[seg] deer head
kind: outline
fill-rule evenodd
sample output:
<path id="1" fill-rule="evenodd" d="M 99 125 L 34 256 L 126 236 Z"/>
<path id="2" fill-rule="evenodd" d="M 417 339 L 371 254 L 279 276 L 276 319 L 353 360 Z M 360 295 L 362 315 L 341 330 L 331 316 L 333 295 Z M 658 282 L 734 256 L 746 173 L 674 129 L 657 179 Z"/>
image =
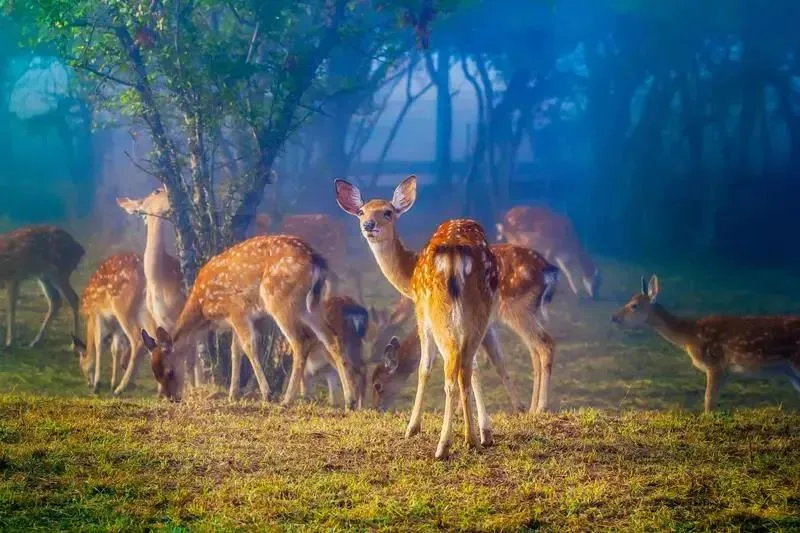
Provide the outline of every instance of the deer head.
<path id="1" fill-rule="evenodd" d="M 342 179 L 335 180 L 336 199 L 339 206 L 346 212 L 358 218 L 361 232 L 370 245 L 391 242 L 396 238 L 396 219 L 410 209 L 416 198 L 416 176 L 412 175 L 403 181 L 396 187 L 391 201 L 375 199 L 365 203 L 358 187 Z"/>
<path id="2" fill-rule="evenodd" d="M 72 340 L 71 349 L 79 357 L 79 363 L 82 374 L 87 381 L 87 385 L 92 389 L 94 386 L 94 374 L 95 358 L 88 355 L 86 344 L 76 336 L 72 335 Z"/>
<path id="3" fill-rule="evenodd" d="M 384 357 L 385 347 L 400 330 L 406 322 L 414 313 L 413 301 L 403 297 L 394 305 L 387 309 L 370 308 L 370 326 L 364 339 L 368 350 L 368 362 L 374 364 L 381 362 Z"/>
<path id="4" fill-rule="evenodd" d="M 184 375 L 184 366 L 180 362 L 185 361 L 185 357 L 180 357 L 180 352 L 174 349 L 173 339 L 163 328 L 159 327 L 156 332 L 156 339 L 152 338 L 144 329 L 141 334 L 145 346 L 151 354 L 152 358 L 151 365 L 154 376 L 158 384 L 158 392 L 160 397 L 164 397 L 172 401 L 180 401 Z"/>
<path id="5" fill-rule="evenodd" d="M 128 198 L 117 198 L 118 205 L 129 214 L 142 216 L 146 218 L 149 215 L 160 217 L 168 217 L 170 210 L 170 206 L 166 187 L 162 185 L 147 196 L 143 198 L 136 200 Z"/>
<path id="6" fill-rule="evenodd" d="M 641 291 L 633 296 L 618 312 L 613 315 L 612 320 L 614 323 L 631 325 L 636 326 L 644 324 L 651 312 L 651 306 L 654 304 L 659 293 L 659 282 L 657 276 L 653 275 L 647 285 L 643 276 L 641 279 Z"/>
<path id="7" fill-rule="evenodd" d="M 404 377 L 398 376 L 397 371 L 399 364 L 399 355 L 400 343 L 397 337 L 392 337 L 384 348 L 382 360 L 374 370 L 372 376 L 372 396 L 374 409 L 381 411 L 385 411 L 393 404 L 405 381 Z"/>

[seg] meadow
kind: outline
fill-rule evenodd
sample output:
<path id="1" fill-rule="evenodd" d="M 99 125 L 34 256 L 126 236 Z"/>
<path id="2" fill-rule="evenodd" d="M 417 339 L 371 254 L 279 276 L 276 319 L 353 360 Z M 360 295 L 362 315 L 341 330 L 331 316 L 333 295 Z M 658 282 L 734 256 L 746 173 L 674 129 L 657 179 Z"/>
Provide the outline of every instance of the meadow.
<path id="1" fill-rule="evenodd" d="M 648 331 L 620 331 L 610 323 L 611 313 L 639 287 L 639 276 L 652 274 L 654 264 L 632 264 L 601 260 L 605 280 L 600 301 L 577 300 L 562 284 L 551 309 L 550 329 L 558 343 L 549 414 L 510 414 L 507 398 L 494 371 L 481 358 L 482 376 L 495 428 L 495 446 L 470 452 L 457 437 L 449 461 L 432 460 L 441 422 L 441 362 L 437 363 L 427 392 L 422 434 L 407 441 L 402 436 L 417 381 L 409 379 L 396 412 L 363 411 L 350 414 L 326 407 L 322 389 L 314 402 L 301 402 L 287 410 L 247 398 L 234 403 L 215 397 L 211 388 L 193 392 L 179 406 L 154 399 L 154 383 L 143 364 L 134 390 L 115 400 L 106 385 L 92 397 L 68 348 L 68 315 L 62 311 L 41 347 L 8 349 L 0 352 L 0 530 L 235 530 L 436 530 L 505 531 L 528 530 L 800 530 L 800 396 L 787 381 L 732 378 L 722 390 L 719 412 L 702 415 L 704 376 L 691 366 L 688 357 Z M 800 281 L 790 273 L 658 264 L 664 305 L 676 313 L 796 313 Z M 18 342 L 31 340 L 45 307 L 34 283 L 28 283 L 20 304 Z M 530 361 L 512 333 L 502 336 L 512 374 L 525 401 L 530 395 Z M 368 304 L 385 305 L 395 294 L 373 271 L 367 286 Z M 92 263 L 86 260 L 73 285 L 82 288 Z"/>

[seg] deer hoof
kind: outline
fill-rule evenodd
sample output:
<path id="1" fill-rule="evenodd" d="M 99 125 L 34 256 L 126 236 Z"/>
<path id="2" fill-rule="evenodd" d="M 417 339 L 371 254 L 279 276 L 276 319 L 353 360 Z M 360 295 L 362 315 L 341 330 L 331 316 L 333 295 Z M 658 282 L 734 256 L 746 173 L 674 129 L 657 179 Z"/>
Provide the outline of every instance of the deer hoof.
<path id="1" fill-rule="evenodd" d="M 492 430 L 487 428 L 488 429 L 481 429 L 481 445 L 485 447 L 492 446 L 494 443 Z"/>

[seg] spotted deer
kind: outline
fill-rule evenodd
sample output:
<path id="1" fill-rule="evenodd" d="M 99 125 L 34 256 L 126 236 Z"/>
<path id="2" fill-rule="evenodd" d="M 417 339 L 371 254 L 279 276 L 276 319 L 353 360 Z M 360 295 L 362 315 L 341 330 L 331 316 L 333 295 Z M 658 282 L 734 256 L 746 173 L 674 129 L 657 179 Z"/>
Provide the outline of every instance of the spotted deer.
<path id="1" fill-rule="evenodd" d="M 257 236 L 240 242 L 213 258 L 201 268 L 172 335 L 159 327 L 154 338 L 146 331 L 142 331 L 142 337 L 152 356 L 153 373 L 159 385 L 159 394 L 171 400 L 180 400 L 184 375 L 179 370 L 185 362 L 188 352 L 211 330 L 232 329 L 234 336 L 231 353 L 231 381 L 229 395 L 233 398 L 238 394 L 242 352 L 247 356 L 253 368 L 263 400 L 268 400 L 269 387 L 259 359 L 255 321 L 271 315 L 291 346 L 293 361 L 291 377 L 282 405 L 289 405 L 296 396 L 304 372 L 310 344 L 304 333 L 309 330 L 321 342 L 334 361 L 343 384 L 346 410 L 355 407 L 355 370 L 342 353 L 342 341 L 325 321 L 322 294 L 327 282 L 327 267 L 325 259 L 299 238 L 285 235 Z"/>
<path id="2" fill-rule="evenodd" d="M 72 333 L 77 336 L 78 326 L 79 298 L 70 283 L 70 278 L 85 254 L 85 250 L 67 231 L 54 226 L 43 225 L 25 227 L 0 235 L 0 284 L 7 288 L 7 319 L 6 347 L 10 347 L 14 341 L 17 302 L 21 283 L 29 279 L 37 279 L 48 304 L 48 311 L 36 335 L 28 346 L 33 347 L 40 342 L 53 317 L 61 307 L 62 300 L 66 300 L 72 311 Z"/>
<path id="3" fill-rule="evenodd" d="M 359 383 L 358 406 L 362 408 L 365 401 L 367 374 L 367 364 L 382 360 L 385 346 L 413 313 L 413 302 L 403 297 L 390 308 L 378 310 L 372 308 L 368 311 L 349 297 L 334 296 L 326 301 L 326 320 L 345 342 L 345 351 L 357 370 Z M 337 374 L 321 344 L 317 342 L 310 352 L 301 389 L 301 396 L 305 397 L 310 389 L 311 381 L 321 376 L 327 380 L 329 404 L 333 405 L 335 401 L 335 392 L 340 384 Z M 368 352 L 368 358 L 364 360 L 362 354 L 364 347 Z M 289 351 L 288 343 L 283 340 L 283 350 Z"/>
<path id="4" fill-rule="evenodd" d="M 489 246 L 497 260 L 499 275 L 497 320 L 507 325 L 521 338 L 528 349 L 532 364 L 533 390 L 529 412 L 542 412 L 547 408 L 555 345 L 551 336 L 545 331 L 536 318 L 538 312 L 547 317 L 547 304 L 552 301 L 558 278 L 558 269 L 533 250 L 512 245 L 503 244 Z M 411 372 L 416 370 L 420 359 L 418 334 L 413 330 L 400 342 L 395 337 L 381 347 L 383 357 L 372 373 L 373 406 L 379 410 L 388 409 L 394 402 Z M 492 362 L 504 360 L 495 331 L 490 327 L 484 340 L 483 346 Z M 499 373 L 509 393 L 512 403 L 517 410 L 523 410 L 514 387 L 504 368 Z"/>
<path id="5" fill-rule="evenodd" d="M 141 216 L 146 224 L 146 242 L 143 259 L 146 282 L 146 306 L 157 326 L 169 331 L 174 328 L 179 315 L 185 304 L 186 298 L 179 261 L 166 251 L 165 236 L 167 218 L 171 210 L 168 195 L 165 187 L 161 186 L 142 199 L 117 198 L 118 205 L 129 214 Z M 187 368 L 191 384 L 195 386 L 201 384 L 200 365 L 196 364 L 197 352 L 191 351 L 187 356 Z M 130 371 L 126 370 L 116 394 L 120 393 L 126 388 L 131 376 Z M 201 342 L 198 348 L 202 349 L 205 344 Z"/>
<path id="6" fill-rule="evenodd" d="M 688 354 L 694 366 L 706 374 L 706 386 L 704 404 L 704 410 L 707 414 L 716 407 L 720 388 L 730 372 L 758 375 L 780 374 L 787 377 L 796 389 L 800 392 L 800 316 L 711 316 L 695 319 L 680 318 L 670 313 L 656 301 L 660 291 L 659 280 L 654 274 L 647 285 L 643 276 L 641 292 L 636 294 L 611 318 L 614 323 L 632 325 L 646 325 L 654 329 L 663 338 Z"/>
<path id="7" fill-rule="evenodd" d="M 108 257 L 91 275 L 82 295 L 80 310 L 86 324 L 86 342 L 73 335 L 73 348 L 79 356 L 80 368 L 90 387 L 95 393 L 100 385 L 102 349 L 107 338 L 111 336 L 111 371 L 111 389 L 115 390 L 118 374 L 123 367 L 133 375 L 138 358 L 137 354 L 143 347 L 139 331 L 143 328 L 152 328 L 153 320 L 145 304 L 146 282 L 142 257 L 133 253 L 124 253 Z M 126 353 L 130 355 L 130 361 L 124 365 Z"/>
<path id="8" fill-rule="evenodd" d="M 409 210 L 416 199 L 416 176 L 410 176 L 398 185 L 391 201 L 375 199 L 365 203 L 358 188 L 343 179 L 335 180 L 336 199 L 341 208 L 359 219 L 361 229 L 384 276 L 403 295 L 413 300 L 420 339 L 421 353 L 415 402 L 406 432 L 406 439 L 417 434 L 421 427 L 421 412 L 425 386 L 432 368 L 434 350 L 438 348 L 445 365 L 445 408 L 443 424 L 435 458 L 448 457 L 452 436 L 452 421 L 456 389 L 460 391 L 461 405 L 465 420 L 464 439 L 469 448 L 478 445 L 469 397 L 474 390 L 481 444 L 489 446 L 492 442 L 491 421 L 484 404 L 477 366 L 473 364 L 477 350 L 484 338 L 491 318 L 497 308 L 498 264 L 490 249 L 483 229 L 477 222 L 466 219 L 455 219 L 440 224 L 423 251 L 417 254 L 405 248 L 395 231 L 395 219 Z"/>
<path id="9" fill-rule="evenodd" d="M 534 249 L 543 254 L 545 258 L 558 266 L 564 274 L 573 293 L 579 295 L 579 282 L 590 298 L 597 298 L 602 279 L 599 271 L 580 242 L 570 220 L 544 207 L 518 206 L 506 212 L 501 223 L 497 224 L 498 240 Z"/>
<path id="10" fill-rule="evenodd" d="M 331 216 L 324 214 L 300 214 L 284 216 L 274 231 L 271 217 L 263 212 L 256 216 L 254 223 L 256 231 L 260 234 L 268 234 L 272 232 L 279 234 L 293 235 L 302 239 L 329 261 L 330 269 L 335 276 L 328 280 L 337 284 L 339 281 L 346 282 L 350 289 L 345 292 L 359 301 L 363 301 L 361 281 L 361 276 L 358 269 L 350 267 L 351 260 L 347 256 L 347 229 L 341 221 Z"/>

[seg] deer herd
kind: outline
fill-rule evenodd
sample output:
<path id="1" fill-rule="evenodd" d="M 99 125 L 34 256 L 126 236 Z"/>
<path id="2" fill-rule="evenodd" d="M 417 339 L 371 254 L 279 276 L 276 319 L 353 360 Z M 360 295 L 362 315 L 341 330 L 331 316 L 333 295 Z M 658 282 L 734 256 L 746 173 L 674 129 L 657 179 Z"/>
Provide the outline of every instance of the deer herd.
<path id="1" fill-rule="evenodd" d="M 452 439 L 453 416 L 457 406 L 464 415 L 464 441 L 468 447 L 492 444 L 493 432 L 476 361 L 481 346 L 496 371 L 515 412 L 525 410 L 506 365 L 498 327 L 503 324 L 519 336 L 531 359 L 533 391 L 528 411 L 536 413 L 547 410 L 556 343 L 545 327 L 549 320 L 548 308 L 562 276 L 574 294 L 597 298 L 601 282 L 600 272 L 580 243 L 570 220 L 543 207 L 514 206 L 497 225 L 496 244 L 491 244 L 484 228 L 474 220 L 456 219 L 441 222 L 421 251 L 407 249 L 399 233 L 398 219 L 410 211 L 417 197 L 417 179 L 413 175 L 400 182 L 391 199 L 364 199 L 358 187 L 342 178 L 334 181 L 335 200 L 344 211 L 357 219 L 358 227 L 382 274 L 400 295 L 388 310 L 364 307 L 361 278 L 347 254 L 345 225 L 323 214 L 285 216 L 274 230 L 266 214 L 254 221 L 258 236 L 236 243 L 202 266 L 190 291 L 185 292 L 178 260 L 167 253 L 165 244 L 170 208 L 167 192 L 162 186 L 143 199 L 117 199 L 122 210 L 144 218 L 148 236 L 143 254 L 121 253 L 105 259 L 90 277 L 80 299 L 70 285 L 70 278 L 86 252 L 66 231 L 52 226 L 30 226 L 0 236 L 0 282 L 6 286 L 8 307 L 6 345 L 12 345 L 19 286 L 25 279 L 37 278 L 48 303 L 47 314 L 30 346 L 37 345 L 64 299 L 73 310 L 73 348 L 79 356 L 80 370 L 93 391 L 100 387 L 102 353 L 107 346 L 111 356 L 111 388 L 116 396 L 130 387 L 140 360 L 148 354 L 160 397 L 180 401 L 186 380 L 192 388 L 203 382 L 199 359 L 211 332 L 232 332 L 230 398 L 238 398 L 242 355 L 249 359 L 262 401 L 273 393 L 259 359 L 260 332 L 267 317 L 273 320 L 282 334 L 278 351 L 292 354 L 291 374 L 281 404 L 286 406 L 309 393 L 313 380 L 325 378 L 331 405 L 341 387 L 346 411 L 366 407 L 369 398 L 377 410 L 390 409 L 411 374 L 417 373 L 416 395 L 405 434 L 408 439 L 421 431 L 423 396 L 438 352 L 444 363 L 444 417 L 435 457 L 447 458 Z M 713 411 L 722 382 L 730 372 L 784 375 L 800 391 L 800 316 L 713 316 L 692 320 L 676 317 L 657 302 L 659 282 L 655 275 L 611 319 L 617 324 L 646 325 L 688 354 L 694 366 L 706 374 L 705 412 Z M 78 331 L 78 313 L 85 323 L 84 341 Z M 402 333 L 407 322 L 413 323 L 409 332 Z"/>

